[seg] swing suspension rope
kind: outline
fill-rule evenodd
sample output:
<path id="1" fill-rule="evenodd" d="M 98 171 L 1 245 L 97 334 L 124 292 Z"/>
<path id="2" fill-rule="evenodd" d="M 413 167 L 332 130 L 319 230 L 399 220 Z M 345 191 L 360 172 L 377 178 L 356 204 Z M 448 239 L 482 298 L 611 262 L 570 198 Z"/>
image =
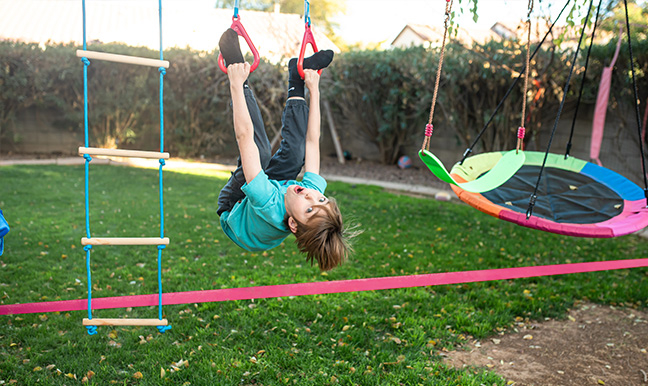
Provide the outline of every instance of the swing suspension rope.
<path id="1" fill-rule="evenodd" d="M 464 152 L 461 160 L 458 164 L 462 164 L 472 152 L 474 148 L 480 140 L 507 99 L 522 77 L 522 74 L 526 72 L 526 66 L 518 75 L 516 79 L 512 82 L 504 96 L 480 131 L 471 144 Z M 530 56 L 530 60 L 533 59 L 552 31 L 557 22 L 568 6 L 571 0 L 567 0 L 565 4 L 555 19 L 542 39 L 536 47 Z"/>
<path id="2" fill-rule="evenodd" d="M 584 23 L 577 48 L 575 53 L 567 80 L 558 112 L 549 140 L 544 159 L 539 172 L 534 191 L 529 200 L 529 205 L 526 214 L 528 220 L 532 214 L 537 198 L 537 193 L 551 146 L 557 127 L 558 121 L 562 112 L 569 88 L 569 84 L 574 70 L 575 63 L 577 59 L 587 23 Z M 629 57 L 634 93 L 634 100 L 636 120 L 638 131 L 640 147 L 640 151 L 644 183 L 644 195 L 646 199 L 646 207 L 648 207 L 648 178 L 646 174 L 645 158 L 643 146 L 643 142 L 641 139 L 641 122 L 638 104 L 639 102 L 636 83 L 631 42 L 631 34 L 627 6 L 627 0 L 624 0 L 626 21 L 626 28 L 628 41 Z M 585 20 L 589 20 L 590 15 L 594 0 L 591 0 Z M 597 10 L 597 18 L 598 16 L 598 8 Z"/>
<path id="3" fill-rule="evenodd" d="M 304 0 L 304 10 L 305 30 L 300 49 L 300 51 L 297 63 L 297 70 L 303 80 L 305 76 L 303 65 L 305 55 L 306 47 L 309 43 L 310 44 L 314 53 L 318 52 L 317 45 L 313 34 L 311 28 L 310 8 L 310 4 L 308 0 Z M 318 74 L 322 74 L 323 69 L 318 70 Z"/>
<path id="4" fill-rule="evenodd" d="M 421 150 L 429 150 L 430 139 L 433 132 L 433 121 L 434 113 L 438 92 L 443 64 L 445 53 L 446 39 L 448 32 L 453 0 L 446 0 L 444 27 L 444 31 L 440 53 L 438 66 L 433 93 L 432 103 L 431 104 L 428 122 L 425 128 L 425 135 Z"/>
<path id="5" fill-rule="evenodd" d="M 260 62 L 260 56 L 256 48 L 247 32 L 241 22 L 239 15 L 239 0 L 236 0 L 234 6 L 234 13 L 232 19 L 232 23 L 230 27 L 232 29 L 240 36 L 244 38 L 253 56 L 253 62 L 250 67 L 250 74 L 255 71 L 258 66 Z M 223 73 L 227 74 L 227 68 L 223 58 L 222 53 L 219 52 L 217 61 L 219 67 Z"/>
<path id="6" fill-rule="evenodd" d="M 310 9 L 310 5 L 309 0 L 305 0 L 304 3 L 304 20 L 307 26 L 309 27 L 311 26 Z"/>
<path id="7" fill-rule="evenodd" d="M 544 171 L 553 140 L 566 99 L 569 89 L 570 83 L 574 70 L 587 24 L 587 22 L 585 22 L 581 31 L 578 44 L 571 64 L 570 69 L 563 92 L 563 96 L 560 103 L 558 111 L 545 153 L 543 160 L 533 192 L 529 200 L 529 204 L 526 213 L 527 220 L 531 217 L 537 198 L 537 194 L 542 176 Z M 594 0 L 591 0 L 589 5 L 587 14 L 584 20 L 589 20 Z"/>
<path id="8" fill-rule="evenodd" d="M 85 56 L 81 58 L 83 64 L 84 120 L 84 142 L 85 148 L 89 148 L 89 125 L 88 102 L 88 68 L 90 65 L 90 60 Z M 85 212 L 86 234 L 87 239 L 91 239 L 90 222 L 89 197 L 89 165 L 93 158 L 88 154 L 84 154 L 85 163 L 84 167 L 85 175 L 85 182 L 84 186 L 85 194 Z M 88 295 L 87 306 L 88 320 L 92 322 L 92 286 L 91 263 L 91 254 L 92 244 L 84 245 L 84 250 L 86 254 L 87 286 Z M 164 137 L 163 82 L 166 71 L 165 67 L 159 67 L 159 103 L 160 125 L 160 151 L 161 157 L 164 150 Z M 160 239 L 164 238 L 163 168 L 165 162 L 164 158 L 159 158 L 159 177 L 160 232 Z M 158 273 L 158 317 L 161 322 L 163 318 L 162 303 L 163 298 L 161 273 L 162 251 L 166 245 L 157 245 L 158 255 L 157 259 Z M 163 52 L 162 29 L 162 5 L 161 0 L 158 0 L 159 20 L 159 31 L 160 43 L 159 54 L 160 62 L 164 60 Z M 82 7 L 83 31 L 83 50 L 87 51 L 86 24 L 86 11 L 85 0 L 82 0 Z M 85 325 L 89 335 L 93 335 L 97 333 L 97 325 Z M 162 333 L 170 329 L 172 326 L 164 325 L 158 325 L 157 328 Z"/>
<path id="9" fill-rule="evenodd" d="M 239 6 L 240 2 L 239 0 L 235 0 L 234 7 L 234 18 L 238 18 Z"/>
<path id="10" fill-rule="evenodd" d="M 517 134 L 516 154 L 521 150 L 523 150 L 523 142 L 525 134 L 525 128 L 526 108 L 528 87 L 528 83 L 530 68 L 530 56 L 531 34 L 531 16 L 533 9 L 533 0 L 529 0 L 528 4 L 527 23 L 527 43 L 525 67 L 525 79 L 522 100 L 521 122 Z"/>
<path id="11" fill-rule="evenodd" d="M 436 156 L 428 151 L 430 144 L 433 131 L 433 123 L 434 113 L 440 85 L 440 78 L 442 71 L 446 48 L 446 41 L 448 34 L 451 12 L 453 0 L 446 0 L 446 6 L 443 39 L 439 56 L 439 60 L 428 123 L 426 124 L 424 141 L 418 155 L 421 159 L 432 172 L 436 176 L 441 180 L 448 183 L 459 187 L 464 190 L 472 192 L 479 193 L 491 190 L 505 183 L 511 176 L 517 172 L 524 162 L 525 158 L 525 154 L 514 151 L 508 152 L 501 156 L 496 165 L 486 173 L 476 179 L 469 181 L 464 181 L 463 178 L 456 179 L 445 167 L 440 159 Z"/>

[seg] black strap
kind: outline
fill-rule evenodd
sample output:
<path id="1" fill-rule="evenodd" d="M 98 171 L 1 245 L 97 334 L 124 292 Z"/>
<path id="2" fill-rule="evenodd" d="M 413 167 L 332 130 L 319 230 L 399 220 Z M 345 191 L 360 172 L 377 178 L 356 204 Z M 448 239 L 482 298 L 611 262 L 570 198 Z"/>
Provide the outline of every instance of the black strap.
<path id="1" fill-rule="evenodd" d="M 510 86 L 505 95 L 489 118 L 480 132 L 476 137 L 472 144 L 465 151 L 462 160 L 458 163 L 462 165 L 466 158 L 472 153 L 473 149 L 479 141 L 482 136 L 485 132 L 497 113 L 498 113 L 503 104 L 519 81 L 526 70 L 526 63 L 521 70 L 518 76 Z M 530 57 L 532 59 L 536 54 L 547 38 L 551 32 L 556 23 L 560 18 L 562 14 L 567 7 L 571 0 L 567 0 L 564 6 L 558 15 L 541 41 L 537 46 L 534 51 Z"/>
<path id="2" fill-rule="evenodd" d="M 568 92 L 571 79 L 578 56 L 583 38 L 587 22 L 585 22 L 581 31 L 578 44 L 572 62 L 570 70 L 563 93 L 563 95 L 555 121 L 550 137 L 543 161 L 538 176 L 534 191 L 530 198 L 529 205 L 526 214 L 527 220 L 531 217 L 541 179 L 546 163 L 551 146 L 558 124 L 559 119 L 561 115 Z M 591 0 L 585 20 L 589 20 L 592 6 L 594 0 Z"/>

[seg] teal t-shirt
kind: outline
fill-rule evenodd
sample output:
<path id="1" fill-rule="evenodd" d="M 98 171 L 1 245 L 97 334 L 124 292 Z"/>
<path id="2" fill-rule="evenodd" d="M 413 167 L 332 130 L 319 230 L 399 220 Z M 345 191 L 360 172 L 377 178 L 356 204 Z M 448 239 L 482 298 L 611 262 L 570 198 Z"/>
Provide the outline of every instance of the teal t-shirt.
<path id="1" fill-rule="evenodd" d="M 265 172 L 261 171 L 251 182 L 243 185 L 241 189 L 247 195 L 229 211 L 222 213 L 220 219 L 222 229 L 235 243 L 244 249 L 251 251 L 262 251 L 271 249 L 279 245 L 291 232 L 285 225 L 284 220 L 286 213 L 284 198 L 288 186 L 295 185 L 317 190 L 323 194 L 326 188 L 327 184 L 323 177 L 317 174 L 309 172 L 304 173 L 302 181 L 291 180 L 279 181 L 269 179 Z"/>

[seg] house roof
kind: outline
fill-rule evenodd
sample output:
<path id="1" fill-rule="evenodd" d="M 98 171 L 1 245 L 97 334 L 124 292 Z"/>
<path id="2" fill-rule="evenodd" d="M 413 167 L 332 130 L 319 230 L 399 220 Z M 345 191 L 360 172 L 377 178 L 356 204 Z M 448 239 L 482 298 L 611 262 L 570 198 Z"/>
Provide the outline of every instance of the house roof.
<path id="1" fill-rule="evenodd" d="M 399 40 L 408 29 L 420 38 L 422 42 L 427 42 L 442 41 L 445 28 L 411 23 L 406 25 L 392 42 L 391 45 L 397 45 Z M 459 27 L 456 31 L 456 35 L 452 34 L 449 38 L 457 40 L 461 43 L 470 45 L 474 42 L 483 43 L 489 40 L 497 37 L 494 31 L 487 29 L 467 29 Z"/>
<path id="2" fill-rule="evenodd" d="M 81 0 L 0 0 L 0 39 L 44 44 L 49 43 L 72 43 L 83 45 L 82 4 Z M 151 0 L 144 1 L 124 0 L 98 1 L 86 1 L 86 37 L 88 44 L 95 42 L 111 43 L 118 42 L 134 46 L 143 46 L 155 49 L 160 49 L 159 19 L 158 2 Z M 197 50 L 210 51 L 217 49 L 218 41 L 222 33 L 232 24 L 233 10 L 213 8 L 214 1 L 196 1 L 164 0 L 162 16 L 164 48 L 175 47 L 190 47 Z M 261 55 L 275 62 L 298 55 L 304 32 L 304 24 L 301 15 L 252 11 L 240 9 L 239 14 L 240 20 Z M 339 48 L 313 25 L 312 30 L 319 49 L 332 49 L 339 53 Z M 246 44 L 242 42 L 242 49 L 247 48 Z"/>
<path id="3" fill-rule="evenodd" d="M 432 27 L 428 25 L 414 24 L 408 24 L 404 29 L 408 28 L 424 41 L 430 41 L 442 38 L 444 30 L 442 28 L 438 28 Z M 400 36 L 403 31 L 401 31 Z M 398 39 L 398 37 L 394 40 Z"/>

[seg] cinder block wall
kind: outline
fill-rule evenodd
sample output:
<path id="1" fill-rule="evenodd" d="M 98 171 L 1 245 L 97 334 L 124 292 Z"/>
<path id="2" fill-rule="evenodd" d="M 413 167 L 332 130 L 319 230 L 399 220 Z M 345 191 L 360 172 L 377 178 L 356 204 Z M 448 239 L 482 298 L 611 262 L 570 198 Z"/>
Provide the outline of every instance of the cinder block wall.
<path id="1" fill-rule="evenodd" d="M 31 108 L 19 116 L 16 124 L 19 134 L 14 144 L 0 143 L 0 152 L 7 153 L 41 154 L 45 156 L 76 155 L 78 147 L 83 145 L 83 130 L 55 126 L 56 116 L 54 112 L 36 108 Z M 643 187 L 643 180 L 638 138 L 634 111 L 627 111 L 622 114 L 608 111 L 600 158 L 604 166 L 625 176 L 639 185 Z M 466 147 L 452 130 L 440 127 L 435 130 L 430 149 L 450 168 L 460 160 Z M 576 123 L 571 155 L 589 162 L 593 105 L 581 105 L 578 119 Z M 357 133 L 342 131 L 337 125 L 337 131 L 343 149 L 349 151 L 355 159 L 378 161 L 380 157 L 377 146 L 370 141 L 357 135 Z M 563 154 L 567 143 L 574 113 L 573 109 L 564 111 L 559 122 L 551 149 L 552 153 Z M 542 134 L 528 144 L 527 150 L 545 151 L 556 116 L 544 118 Z M 323 117 L 322 126 L 322 155 L 335 157 L 336 153 L 327 120 Z M 425 167 L 417 155 L 423 140 L 423 133 L 411 139 L 410 144 L 405 147 L 405 153 L 411 157 L 416 166 Z M 475 155 L 483 150 L 478 148 L 474 150 Z M 232 153 L 225 156 L 236 155 Z"/>
<path id="2" fill-rule="evenodd" d="M 56 121 L 56 112 L 38 108 L 29 108 L 18 115 L 13 130 L 16 134 L 11 143 L 0 144 L 0 152 L 5 153 L 43 154 L 44 155 L 68 155 L 77 154 L 78 147 L 83 145 L 83 132 L 76 132 L 71 128 L 57 127 L 52 123 Z"/>

